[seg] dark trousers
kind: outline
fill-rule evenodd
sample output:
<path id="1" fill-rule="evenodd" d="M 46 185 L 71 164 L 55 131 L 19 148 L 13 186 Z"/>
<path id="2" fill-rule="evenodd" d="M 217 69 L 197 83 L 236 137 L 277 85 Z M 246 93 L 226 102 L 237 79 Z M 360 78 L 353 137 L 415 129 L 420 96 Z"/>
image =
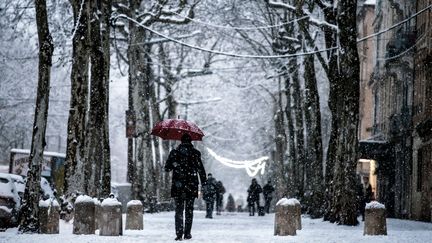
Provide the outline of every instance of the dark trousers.
<path id="1" fill-rule="evenodd" d="M 267 197 L 266 199 L 265 197 L 265 202 L 264 209 L 267 214 L 269 214 L 270 204 L 272 200 L 272 199 L 271 197 Z"/>
<path id="2" fill-rule="evenodd" d="M 255 203 L 257 207 L 257 211 L 258 210 L 260 205 L 259 206 L 259 201 L 253 201 L 255 202 L 251 202 L 248 204 L 249 210 L 249 214 L 250 216 L 254 216 L 255 210 Z"/>
<path id="3" fill-rule="evenodd" d="M 212 218 L 213 211 L 214 207 L 214 200 L 207 200 L 206 203 L 206 218 Z"/>
<path id="4" fill-rule="evenodd" d="M 192 232 L 191 231 L 193 220 L 193 212 L 194 198 L 175 198 L 175 226 L 176 234 L 177 236 L 188 235 Z M 185 221 L 183 224 L 183 212 L 185 215 Z"/>

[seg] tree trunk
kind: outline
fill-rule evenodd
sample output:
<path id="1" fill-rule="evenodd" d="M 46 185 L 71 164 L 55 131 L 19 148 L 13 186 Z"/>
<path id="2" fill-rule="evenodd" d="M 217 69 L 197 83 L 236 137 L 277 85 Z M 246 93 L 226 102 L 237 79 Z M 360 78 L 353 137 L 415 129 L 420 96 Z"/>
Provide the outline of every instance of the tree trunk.
<path id="1" fill-rule="evenodd" d="M 82 180 L 82 172 L 80 168 L 84 157 L 84 151 L 86 123 L 86 118 L 88 98 L 88 75 L 89 59 L 88 40 L 89 42 L 88 12 L 89 4 L 84 1 L 82 6 L 80 0 L 71 1 L 74 17 L 74 26 L 76 26 L 75 34 L 73 38 L 72 68 L 71 73 L 71 96 L 68 123 L 68 129 L 67 144 L 65 166 L 65 178 L 64 193 L 69 194 L 76 191 L 84 191 Z"/>
<path id="2" fill-rule="evenodd" d="M 45 136 L 49 104 L 50 73 L 52 64 L 52 57 L 54 49 L 52 38 L 49 31 L 47 12 L 45 0 L 35 0 L 36 19 L 38 35 L 39 55 L 39 62 L 38 85 L 33 130 L 31 149 L 29 160 L 29 170 L 27 176 L 26 186 L 20 219 L 19 232 L 26 233 L 37 233 L 40 231 L 39 212 L 40 186 L 41 174 L 41 170 L 43 159 L 43 153 L 45 145 Z"/>
<path id="3" fill-rule="evenodd" d="M 110 21 L 112 10 L 111 8 L 112 4 L 111 0 L 102 0 L 102 7 L 101 30 L 102 45 L 104 64 L 104 85 L 105 93 L 104 112 L 103 119 L 104 117 L 104 122 L 103 151 L 104 158 L 103 158 L 102 181 L 102 185 L 101 196 L 105 198 L 108 197 L 111 191 L 111 162 L 110 157 L 109 122 L 109 98 L 110 64 Z"/>
<path id="4" fill-rule="evenodd" d="M 290 78 L 286 76 L 285 83 L 285 89 L 287 102 L 285 108 L 285 112 L 287 119 L 288 137 L 288 141 L 289 151 L 287 167 L 288 171 L 287 175 L 288 177 L 288 190 L 286 196 L 294 197 L 294 193 L 296 186 L 295 181 L 296 183 L 295 176 L 295 167 L 296 159 L 297 155 L 295 145 L 295 135 L 293 115 L 292 102 L 292 95 L 290 82 Z"/>
<path id="5" fill-rule="evenodd" d="M 145 193 L 144 188 L 144 174 L 144 166 L 150 153 L 151 156 L 151 145 L 148 132 L 149 128 L 149 116 L 148 83 L 147 66 L 144 47 L 135 44 L 145 42 L 146 38 L 146 32 L 130 20 L 129 25 L 128 62 L 129 60 L 129 83 L 131 91 L 133 111 L 136 117 L 135 155 L 133 166 L 134 176 L 131 181 L 132 189 L 132 195 L 133 199 L 144 200 Z M 136 11 L 139 6 L 137 2 L 138 1 L 130 0 L 129 9 L 130 7 L 130 17 L 135 19 Z"/>
<path id="6" fill-rule="evenodd" d="M 304 110 L 303 103 L 303 93 L 300 87 L 300 80 L 298 76 L 298 71 L 296 70 L 293 75 L 292 83 L 293 87 L 293 97 L 295 118 L 296 144 L 296 151 L 297 157 L 295 163 L 295 168 L 294 172 L 296 181 L 295 184 L 296 185 L 294 195 L 300 199 L 302 198 L 304 190 L 304 179 L 305 157 L 304 130 L 303 111 Z"/>
<path id="7" fill-rule="evenodd" d="M 307 140 L 306 160 L 308 163 L 305 169 L 305 181 L 308 200 L 308 211 L 312 218 L 317 218 L 322 216 L 323 212 L 323 208 L 322 206 L 324 193 L 323 192 L 324 184 L 323 179 L 323 155 L 321 129 L 321 116 L 317 80 L 315 74 L 314 56 L 310 55 L 305 57 L 305 76 L 306 100 L 305 117 L 306 131 L 308 131 Z"/>
<path id="8" fill-rule="evenodd" d="M 106 64 L 106 60 L 104 50 L 102 44 L 101 28 L 102 10 L 97 1 L 92 1 L 90 5 L 91 7 L 90 15 L 92 18 L 90 21 L 90 52 L 91 72 L 90 95 L 90 103 L 87 129 L 86 130 L 86 137 L 84 173 L 85 177 L 84 182 L 85 187 L 83 192 L 93 197 L 98 197 L 102 196 L 102 169 L 105 159 L 109 160 L 109 154 L 105 154 L 110 150 L 105 147 L 106 143 L 105 141 L 107 133 L 106 128 L 108 127 L 107 108 L 105 103 L 108 99 L 107 95 L 108 80 L 106 80 L 106 69 L 110 69 Z M 108 177 L 110 174 L 108 170 Z"/>
<path id="9" fill-rule="evenodd" d="M 356 14 L 357 0 L 348 0 L 346 1 L 339 1 L 338 8 L 337 23 L 339 27 L 339 37 L 340 49 L 338 55 L 338 67 L 334 68 L 337 72 L 333 79 L 329 80 L 332 82 L 330 95 L 333 102 L 331 108 L 336 111 L 336 117 L 331 118 L 335 120 L 333 129 L 336 135 L 331 138 L 330 144 L 336 144 L 334 153 L 331 157 L 334 161 L 334 172 L 333 193 L 332 202 L 330 210 L 330 220 L 345 225 L 357 225 L 356 204 L 355 170 L 358 158 L 358 123 L 359 119 L 358 115 L 359 103 L 359 61 L 356 42 Z"/>
<path id="10" fill-rule="evenodd" d="M 279 85 L 278 93 L 279 91 L 278 99 L 274 105 L 274 113 L 275 135 L 275 141 L 276 149 L 274 158 L 274 162 L 276 163 L 275 171 L 276 183 L 276 194 L 278 199 L 282 198 L 283 196 L 287 196 L 289 181 L 288 183 L 288 178 L 287 169 L 285 163 L 285 156 L 287 145 L 287 139 L 285 129 L 284 115 L 282 101 L 281 80 L 278 80 Z"/>

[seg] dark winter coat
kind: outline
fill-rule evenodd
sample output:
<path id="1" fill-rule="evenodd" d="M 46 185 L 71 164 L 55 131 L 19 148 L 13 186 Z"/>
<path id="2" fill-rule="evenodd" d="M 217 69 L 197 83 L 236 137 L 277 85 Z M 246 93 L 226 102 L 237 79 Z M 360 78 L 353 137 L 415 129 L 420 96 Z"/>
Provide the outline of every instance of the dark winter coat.
<path id="1" fill-rule="evenodd" d="M 374 198 L 372 188 L 370 184 L 369 183 L 365 190 L 365 202 L 368 203 L 372 201 L 373 199 L 374 201 Z"/>
<path id="2" fill-rule="evenodd" d="M 219 180 L 216 184 L 216 188 L 217 190 L 216 195 L 216 199 L 219 204 L 223 203 L 222 202 L 223 196 L 223 194 L 226 192 L 225 187 L 224 187 L 222 182 L 220 181 Z"/>
<path id="3" fill-rule="evenodd" d="M 275 191 L 274 187 L 270 184 L 266 184 L 263 188 L 263 192 L 264 198 L 269 199 L 270 199 L 274 196 L 271 194 Z"/>
<path id="4" fill-rule="evenodd" d="M 217 189 L 217 184 L 216 180 L 213 177 L 209 177 L 207 181 L 203 186 L 202 191 L 203 189 L 203 199 L 210 202 L 215 200 L 216 199 Z"/>
<path id="5" fill-rule="evenodd" d="M 260 201 L 259 200 L 259 195 L 262 191 L 262 190 L 261 186 L 257 183 L 252 183 L 249 188 L 248 191 L 248 203 L 252 203 Z"/>
<path id="6" fill-rule="evenodd" d="M 193 147 L 193 145 L 189 143 L 181 143 L 177 148 L 172 150 L 169 155 L 165 167 L 166 172 L 173 171 L 171 193 L 171 197 L 176 198 L 194 198 L 198 196 L 198 184 L 199 186 L 198 175 L 203 184 L 206 180 L 206 173 L 203 165 L 201 159 L 201 153 Z"/>

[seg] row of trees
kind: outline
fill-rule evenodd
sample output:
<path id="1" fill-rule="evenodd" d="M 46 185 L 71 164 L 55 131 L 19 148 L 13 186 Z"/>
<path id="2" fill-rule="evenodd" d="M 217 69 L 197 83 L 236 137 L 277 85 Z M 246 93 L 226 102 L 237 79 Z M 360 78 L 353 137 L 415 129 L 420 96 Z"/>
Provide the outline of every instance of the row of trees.
<path id="1" fill-rule="evenodd" d="M 115 66 L 120 73 L 126 64 L 129 86 L 129 111 L 135 116 L 136 130 L 134 136 L 128 140 L 128 181 L 132 183 L 133 198 L 145 201 L 156 194 L 161 200 L 169 197 L 170 177 L 162 171 L 164 158 L 172 145 L 149 136 L 150 128 L 159 120 L 176 117 L 178 103 L 174 95 L 177 83 L 184 78 L 211 74 L 210 68 L 216 53 L 199 55 L 199 60 L 191 56 L 188 48 L 170 43 L 147 29 L 163 31 L 176 39 L 194 39 L 197 45 L 206 45 L 213 49 L 222 47 L 264 56 L 293 55 L 286 58 L 269 58 L 260 65 L 278 71 L 272 78 L 275 82 L 270 87 L 258 84 L 273 100 L 275 136 L 273 173 L 277 181 L 277 196 L 294 196 L 302 199 L 313 217 L 323 216 L 332 222 L 351 225 L 356 225 L 354 173 L 357 157 L 358 89 L 358 59 L 356 45 L 356 25 L 355 21 L 357 0 L 341 1 L 269 1 L 236 4 L 228 2 L 232 15 L 258 10 L 252 25 L 258 23 L 279 27 L 260 29 L 255 35 L 234 27 L 235 34 L 215 37 L 205 41 L 197 37 L 200 33 L 191 31 L 188 24 L 193 20 L 200 1 L 133 0 L 121 1 L 100 0 L 96 1 L 70 0 L 73 12 L 71 87 L 64 194 L 70 194 L 77 191 L 96 197 L 105 197 L 109 195 L 111 178 L 108 118 L 110 68 Z M 33 134 L 29 178 L 24 199 L 28 209 L 23 213 L 20 228 L 22 232 L 37 231 L 37 199 L 38 183 L 43 150 L 48 107 L 50 71 L 53 46 L 50 35 L 45 0 L 35 0 L 39 45 L 39 78 Z M 328 153 L 324 156 L 322 129 L 322 119 L 319 89 L 322 78 L 330 82 L 330 94 L 328 99 L 332 120 Z M 192 59 L 203 66 L 200 70 L 185 69 L 184 65 L 190 63 Z M 230 24 L 243 24 L 251 22 L 230 17 Z M 225 38 L 235 38 L 236 42 L 220 44 Z M 325 16 L 318 22 L 313 16 Z M 287 24 L 291 19 L 301 19 Z M 200 12 L 212 12 L 206 8 Z"/>

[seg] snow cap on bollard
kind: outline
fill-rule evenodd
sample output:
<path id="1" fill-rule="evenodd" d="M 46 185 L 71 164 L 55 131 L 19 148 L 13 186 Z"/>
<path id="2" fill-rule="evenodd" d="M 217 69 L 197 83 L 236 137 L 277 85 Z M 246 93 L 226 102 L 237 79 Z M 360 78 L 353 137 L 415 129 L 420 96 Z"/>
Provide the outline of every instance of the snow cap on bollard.
<path id="1" fill-rule="evenodd" d="M 120 203 L 117 199 L 113 198 L 107 198 L 103 200 L 101 205 L 102 207 L 107 206 L 115 206 L 120 205 L 121 207 L 121 201 Z"/>
<path id="2" fill-rule="evenodd" d="M 293 198 L 287 199 L 289 198 L 283 198 L 279 200 L 276 204 L 276 206 L 280 205 L 282 206 L 286 206 L 290 205 L 291 206 L 295 206 L 296 204 L 300 204 L 300 203 L 297 199 Z"/>
<path id="3" fill-rule="evenodd" d="M 93 202 L 94 204 L 93 198 L 89 197 L 91 196 L 84 195 L 80 195 L 76 198 L 75 203 L 75 204 L 84 203 Z"/>
<path id="4" fill-rule="evenodd" d="M 365 209 L 369 209 L 376 208 L 385 209 L 385 205 L 380 203 L 377 201 L 371 201 L 370 203 L 366 203 Z"/>
<path id="5" fill-rule="evenodd" d="M 134 206 L 139 206 L 137 205 L 142 206 L 142 202 L 138 200 L 132 200 L 127 203 L 127 207 Z"/>

